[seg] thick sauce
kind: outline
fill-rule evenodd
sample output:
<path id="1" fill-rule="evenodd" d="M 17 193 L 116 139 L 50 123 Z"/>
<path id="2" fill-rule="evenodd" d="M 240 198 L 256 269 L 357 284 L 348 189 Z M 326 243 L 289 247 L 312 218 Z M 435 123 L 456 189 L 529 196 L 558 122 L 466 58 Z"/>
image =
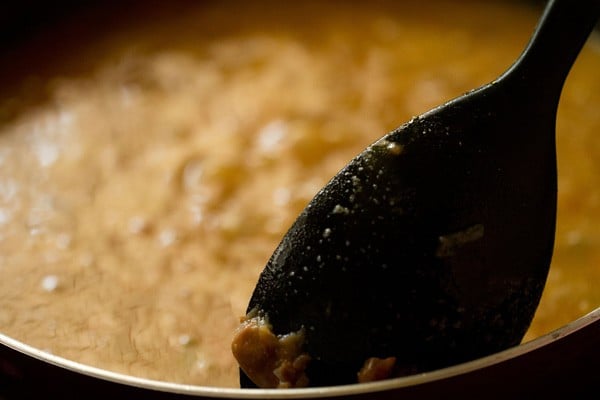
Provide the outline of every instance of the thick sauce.
<path id="1" fill-rule="evenodd" d="M 419 2 L 415 5 L 380 2 L 283 5 L 263 3 L 224 5 L 190 2 L 177 12 L 136 19 L 64 54 L 64 65 L 55 66 L 28 84 L 0 95 L 0 332 L 52 353 L 92 365 L 141 377 L 214 386 L 237 386 L 237 366 L 230 351 L 230 341 L 261 269 L 294 218 L 322 185 L 358 152 L 380 136 L 411 117 L 498 76 L 521 51 L 537 20 L 538 10 L 510 2 Z M 559 173 L 559 220 L 554 260 L 543 301 L 526 339 L 532 339 L 586 313 L 600 304 L 600 113 L 600 40 L 587 45 L 569 79 L 561 104 L 558 123 Z M 45 94 L 42 101 L 31 93 L 42 86 Z"/>

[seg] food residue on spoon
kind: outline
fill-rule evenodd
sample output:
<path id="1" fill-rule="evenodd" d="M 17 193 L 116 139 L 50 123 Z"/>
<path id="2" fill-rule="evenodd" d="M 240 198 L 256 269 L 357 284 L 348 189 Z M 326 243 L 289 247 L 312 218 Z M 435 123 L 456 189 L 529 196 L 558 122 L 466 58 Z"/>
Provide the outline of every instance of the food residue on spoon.
<path id="1" fill-rule="evenodd" d="M 310 360 L 310 356 L 302 350 L 304 339 L 304 334 L 302 330 L 278 336 L 273 333 L 270 325 L 264 316 L 251 313 L 242 320 L 241 326 L 237 329 L 232 344 L 232 351 L 240 366 L 250 379 L 260 387 L 265 388 L 279 388 L 306 387 L 309 383 L 305 370 Z"/>

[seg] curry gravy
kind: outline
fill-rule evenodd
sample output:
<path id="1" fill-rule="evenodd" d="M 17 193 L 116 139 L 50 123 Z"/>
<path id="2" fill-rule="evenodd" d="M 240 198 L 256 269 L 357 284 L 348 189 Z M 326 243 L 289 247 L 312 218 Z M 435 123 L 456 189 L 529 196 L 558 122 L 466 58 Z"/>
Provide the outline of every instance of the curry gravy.
<path id="1" fill-rule="evenodd" d="M 281 237 L 310 199 L 348 161 L 374 140 L 416 115 L 497 77 L 520 54 L 537 20 L 540 10 L 515 2 L 475 1 L 385 2 L 301 2 L 295 4 L 260 2 L 190 2 L 178 4 L 176 12 L 131 12 L 127 23 L 112 25 L 70 50 L 30 66 L 20 86 L 0 94 L 0 331 L 35 347 L 79 362 L 140 377 L 211 386 L 237 386 L 237 367 L 229 345 L 259 274 Z M 554 261 L 540 308 L 525 340 L 547 333 L 600 305 L 600 115 L 600 40 L 585 47 L 566 85 L 558 115 L 559 213 Z"/>

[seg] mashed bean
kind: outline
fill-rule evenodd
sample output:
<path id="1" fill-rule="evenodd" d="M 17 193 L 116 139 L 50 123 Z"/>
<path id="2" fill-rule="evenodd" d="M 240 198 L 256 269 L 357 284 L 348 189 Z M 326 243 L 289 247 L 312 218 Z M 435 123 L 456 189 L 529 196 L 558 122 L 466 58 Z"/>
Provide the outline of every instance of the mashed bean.
<path id="1" fill-rule="evenodd" d="M 177 12 L 132 21 L 70 51 L 39 85 L 47 92 L 42 101 L 27 101 L 31 84 L 0 97 L 0 332 L 44 350 L 80 362 L 141 377 L 214 386 L 237 386 L 237 365 L 230 352 L 230 341 L 262 267 L 298 213 L 326 181 L 365 146 L 407 119 L 498 76 L 521 51 L 537 19 L 537 10 L 511 2 L 351 2 L 335 2 L 290 4 L 246 2 L 233 4 L 189 2 Z M 559 173 L 559 216 L 556 254 L 542 304 L 527 338 L 534 338 L 577 317 L 599 305 L 600 217 L 600 52 L 596 41 L 585 49 L 566 86 L 558 121 Z M 81 66 L 83 72 L 71 73 L 65 65 Z"/>

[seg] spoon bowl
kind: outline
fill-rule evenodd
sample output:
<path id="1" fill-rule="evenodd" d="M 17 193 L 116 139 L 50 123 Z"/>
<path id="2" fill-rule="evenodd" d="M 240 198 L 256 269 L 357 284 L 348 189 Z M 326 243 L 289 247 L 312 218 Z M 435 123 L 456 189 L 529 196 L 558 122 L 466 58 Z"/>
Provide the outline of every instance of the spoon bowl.
<path id="1" fill-rule="evenodd" d="M 353 383 L 364 362 L 371 357 L 395 357 L 392 376 L 413 374 L 470 360 L 517 345 L 529 326 L 543 290 L 552 254 L 556 215 L 556 167 L 555 128 L 556 112 L 564 80 L 600 14 L 600 0 L 576 2 L 550 1 L 527 48 L 514 65 L 497 80 L 415 118 L 378 140 L 346 165 L 309 203 L 279 244 L 261 275 L 247 310 L 266 319 L 275 335 L 302 331 L 305 351 L 312 357 L 306 372 L 312 386 Z M 255 385 L 242 373 L 241 386 L 251 387 Z"/>

